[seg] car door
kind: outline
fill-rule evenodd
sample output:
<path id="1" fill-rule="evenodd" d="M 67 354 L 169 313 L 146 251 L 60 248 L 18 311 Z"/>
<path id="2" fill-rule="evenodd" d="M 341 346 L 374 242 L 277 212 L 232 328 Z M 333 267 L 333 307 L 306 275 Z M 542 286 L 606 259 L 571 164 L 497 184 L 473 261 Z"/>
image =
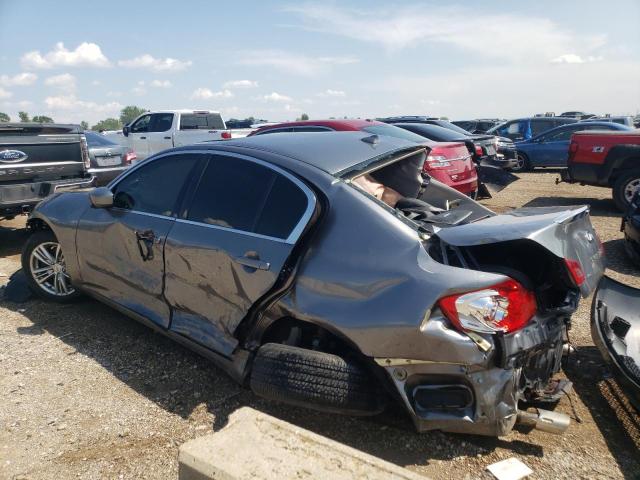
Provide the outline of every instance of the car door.
<path id="1" fill-rule="evenodd" d="M 111 188 L 114 194 L 114 206 L 110 208 L 90 208 L 81 218 L 78 225 L 76 240 L 82 288 L 108 299 L 130 310 L 163 327 L 169 327 L 170 311 L 163 295 L 164 271 L 163 249 L 168 234 L 174 224 L 178 206 L 190 184 L 191 175 L 198 167 L 200 159 L 207 159 L 203 154 L 180 153 L 158 157 L 145 164 L 135 167 L 116 182 Z"/>
<path id="2" fill-rule="evenodd" d="M 135 152 L 138 160 L 141 160 L 149 156 L 149 151 L 148 134 L 151 124 L 152 114 L 147 114 L 138 118 L 130 127 L 128 136 L 130 140 L 130 145 Z"/>
<path id="3" fill-rule="evenodd" d="M 171 330 L 225 356 L 230 355 L 237 343 L 234 332 L 253 304 L 271 289 L 278 278 L 299 237 L 309 221 L 316 207 L 316 198 L 311 189 L 297 178 L 284 170 L 255 158 L 219 153 L 211 157 L 188 207 L 176 222 L 167 239 L 165 250 L 166 270 L 165 295 L 172 312 Z"/>
<path id="4" fill-rule="evenodd" d="M 570 126 L 566 126 L 550 132 L 540 137 L 537 146 L 537 165 L 542 166 L 556 167 L 561 166 L 566 166 L 567 162 L 569 143 L 572 134 L 581 128 Z"/>
<path id="5" fill-rule="evenodd" d="M 148 153 L 151 155 L 173 147 L 173 143 L 172 128 L 174 120 L 174 113 L 155 113 L 151 115 L 150 128 L 147 136 L 148 144 Z"/>

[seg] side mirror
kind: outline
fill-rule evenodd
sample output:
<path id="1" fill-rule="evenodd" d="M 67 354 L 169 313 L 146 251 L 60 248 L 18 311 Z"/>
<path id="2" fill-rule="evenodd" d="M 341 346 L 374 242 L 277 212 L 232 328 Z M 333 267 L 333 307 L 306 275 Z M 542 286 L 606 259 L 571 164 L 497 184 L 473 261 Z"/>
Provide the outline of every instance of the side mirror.
<path id="1" fill-rule="evenodd" d="M 128 136 L 128 135 L 130 132 L 130 127 L 128 125 L 124 125 L 122 131 L 124 136 Z"/>
<path id="2" fill-rule="evenodd" d="M 114 202 L 114 198 L 113 194 L 109 188 L 105 187 L 99 187 L 92 190 L 89 194 L 90 200 L 93 207 L 98 208 L 107 208 L 112 207 Z"/>

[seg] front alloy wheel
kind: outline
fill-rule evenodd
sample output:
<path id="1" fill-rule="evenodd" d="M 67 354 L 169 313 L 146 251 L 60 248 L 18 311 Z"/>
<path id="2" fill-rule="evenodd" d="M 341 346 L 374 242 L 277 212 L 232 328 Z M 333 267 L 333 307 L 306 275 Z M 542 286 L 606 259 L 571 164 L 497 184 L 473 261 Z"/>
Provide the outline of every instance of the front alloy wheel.
<path id="1" fill-rule="evenodd" d="M 53 233 L 49 231 L 39 231 L 32 235 L 27 242 L 22 254 L 22 265 L 30 287 L 38 295 L 46 299 L 61 302 L 69 301 L 77 297 L 78 293 L 72 284 L 68 274 L 62 248 Z"/>

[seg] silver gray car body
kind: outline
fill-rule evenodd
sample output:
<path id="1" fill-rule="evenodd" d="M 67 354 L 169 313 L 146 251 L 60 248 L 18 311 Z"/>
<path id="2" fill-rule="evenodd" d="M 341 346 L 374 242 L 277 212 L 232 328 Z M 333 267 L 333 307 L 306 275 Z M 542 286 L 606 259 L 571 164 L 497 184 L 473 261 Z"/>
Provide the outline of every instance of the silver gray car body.
<path id="1" fill-rule="evenodd" d="M 524 378 L 522 362 L 542 350 L 544 367 L 551 375 L 559 370 L 565 322 L 577 306 L 577 288 L 568 293 L 563 304 L 538 312 L 524 329 L 502 336 L 483 334 L 469 335 L 453 328 L 436 304 L 440 298 L 456 293 L 482 289 L 507 279 L 509 271 L 480 271 L 431 255 L 432 248 L 462 249 L 497 244 L 505 246 L 503 255 L 509 255 L 509 242 L 524 242 L 539 254 L 538 263 L 569 257 L 579 260 L 588 278 L 579 292 L 588 296 L 602 274 L 603 264 L 586 207 L 555 209 L 523 209 L 498 216 L 452 189 L 433 181 L 426 189 L 422 199 L 442 208 L 455 204 L 472 212 L 466 224 L 424 231 L 397 212 L 351 185 L 349 179 L 421 148 L 400 139 L 369 136 L 360 132 L 267 135 L 169 150 L 139 163 L 109 185 L 113 189 L 128 175 L 166 155 L 224 155 L 240 161 L 258 162 L 294 179 L 307 196 L 309 205 L 290 237 L 278 240 L 178 218 L 91 207 L 90 192 L 65 193 L 40 203 L 30 218 L 31 228 L 50 227 L 66 253 L 67 269 L 74 286 L 211 358 L 240 382 L 249 374 L 252 354 L 260 345 L 262 332 L 279 319 L 292 318 L 322 327 L 352 346 L 380 370 L 421 431 L 432 429 L 501 436 L 509 431 L 516 422 L 518 403 L 535 382 Z M 422 379 L 434 377 L 463 384 L 473 393 L 474 402 L 457 412 L 417 410 L 411 394 Z M 135 232 L 155 230 L 153 245 L 158 254 L 143 262 Z"/>

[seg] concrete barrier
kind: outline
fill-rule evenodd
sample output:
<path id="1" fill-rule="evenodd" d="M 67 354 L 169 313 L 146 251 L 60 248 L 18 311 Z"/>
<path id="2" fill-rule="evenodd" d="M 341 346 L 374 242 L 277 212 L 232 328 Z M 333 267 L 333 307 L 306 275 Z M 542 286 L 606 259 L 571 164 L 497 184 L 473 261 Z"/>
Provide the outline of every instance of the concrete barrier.
<path id="1" fill-rule="evenodd" d="M 182 445 L 179 452 L 179 480 L 240 480 L 251 479 L 276 480 L 299 479 L 346 480 L 358 479 L 377 480 L 425 480 L 426 478 L 403 468 L 247 407 L 243 407 L 231 415 L 228 425 L 218 432 L 189 441 Z"/>

